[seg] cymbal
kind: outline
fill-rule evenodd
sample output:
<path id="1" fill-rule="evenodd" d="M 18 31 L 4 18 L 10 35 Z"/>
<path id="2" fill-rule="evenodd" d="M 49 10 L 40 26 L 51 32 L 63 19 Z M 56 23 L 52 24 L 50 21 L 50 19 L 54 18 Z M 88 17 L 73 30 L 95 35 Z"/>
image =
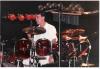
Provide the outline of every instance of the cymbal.
<path id="1" fill-rule="evenodd" d="M 34 27 L 26 27 L 22 29 L 25 33 L 29 33 L 30 30 L 34 30 Z"/>
<path id="2" fill-rule="evenodd" d="M 64 40 L 79 40 L 79 37 L 70 37 L 66 35 L 63 35 L 62 38 Z"/>
<path id="3" fill-rule="evenodd" d="M 40 27 L 27 27 L 23 28 L 23 30 L 25 33 L 37 35 L 40 34 L 47 32 L 46 31 L 44 28 Z"/>
<path id="4" fill-rule="evenodd" d="M 75 29 L 75 33 L 77 33 L 81 34 L 85 33 L 85 30 L 83 29 Z"/>
<path id="5" fill-rule="evenodd" d="M 65 35 L 67 35 L 71 37 L 76 35 L 80 35 L 86 32 L 85 31 L 84 29 L 67 29 L 60 34 Z"/>
<path id="6" fill-rule="evenodd" d="M 41 34 L 47 32 L 45 31 L 47 30 L 42 27 L 36 27 L 34 31 L 33 32 L 37 34 Z"/>

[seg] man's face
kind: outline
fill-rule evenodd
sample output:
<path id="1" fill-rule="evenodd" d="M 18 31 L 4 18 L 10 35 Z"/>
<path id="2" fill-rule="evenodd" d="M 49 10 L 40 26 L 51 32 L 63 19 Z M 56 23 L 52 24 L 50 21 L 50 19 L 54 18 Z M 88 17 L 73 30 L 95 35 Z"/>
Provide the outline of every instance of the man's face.
<path id="1" fill-rule="evenodd" d="M 37 14 L 36 16 L 36 20 L 37 24 L 42 25 L 44 22 L 44 16 L 40 15 L 42 14 Z"/>

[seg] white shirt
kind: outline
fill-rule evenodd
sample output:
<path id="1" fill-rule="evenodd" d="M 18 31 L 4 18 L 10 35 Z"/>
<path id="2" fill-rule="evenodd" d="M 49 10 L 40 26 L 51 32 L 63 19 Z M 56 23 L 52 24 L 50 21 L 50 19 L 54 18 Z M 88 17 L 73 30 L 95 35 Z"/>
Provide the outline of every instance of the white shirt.
<path id="1" fill-rule="evenodd" d="M 44 38 L 49 40 L 52 41 L 54 39 L 56 39 L 57 42 L 57 39 L 56 32 L 57 34 L 56 29 L 53 25 L 49 24 L 46 22 L 44 28 L 46 31 L 45 33 L 37 35 L 34 35 L 34 39 L 35 43 L 38 39 L 44 39 Z"/>

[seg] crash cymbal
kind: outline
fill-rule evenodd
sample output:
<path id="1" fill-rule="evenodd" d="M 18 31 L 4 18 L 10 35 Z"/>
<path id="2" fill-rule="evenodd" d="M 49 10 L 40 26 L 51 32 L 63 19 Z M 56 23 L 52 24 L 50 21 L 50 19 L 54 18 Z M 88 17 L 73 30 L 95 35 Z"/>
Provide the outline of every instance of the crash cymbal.
<path id="1" fill-rule="evenodd" d="M 25 33 L 37 35 L 40 34 L 47 32 L 46 31 L 44 28 L 40 27 L 25 27 L 23 30 Z"/>
<path id="2" fill-rule="evenodd" d="M 64 40 L 79 40 L 79 37 L 70 37 L 66 35 L 63 35 L 62 38 Z"/>
<path id="3" fill-rule="evenodd" d="M 85 33 L 85 30 L 83 29 L 67 29 L 60 34 L 62 35 L 66 35 L 71 37 L 81 35 Z"/>
<path id="4" fill-rule="evenodd" d="M 75 29 L 74 32 L 75 33 L 80 35 L 86 32 L 85 31 L 84 29 Z"/>

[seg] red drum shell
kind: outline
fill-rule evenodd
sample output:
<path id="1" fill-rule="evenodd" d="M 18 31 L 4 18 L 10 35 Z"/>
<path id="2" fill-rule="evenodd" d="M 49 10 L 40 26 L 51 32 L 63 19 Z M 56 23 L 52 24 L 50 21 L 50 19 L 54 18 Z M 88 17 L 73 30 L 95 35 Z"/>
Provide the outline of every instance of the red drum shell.
<path id="1" fill-rule="evenodd" d="M 50 41 L 47 39 L 40 39 L 36 41 L 36 53 L 40 56 L 45 56 L 49 54 L 51 45 L 50 46 Z"/>
<path id="2" fill-rule="evenodd" d="M 30 53 L 31 41 L 27 40 L 19 40 L 16 44 L 16 55 L 18 58 L 22 58 L 22 59 L 30 57 Z"/>

